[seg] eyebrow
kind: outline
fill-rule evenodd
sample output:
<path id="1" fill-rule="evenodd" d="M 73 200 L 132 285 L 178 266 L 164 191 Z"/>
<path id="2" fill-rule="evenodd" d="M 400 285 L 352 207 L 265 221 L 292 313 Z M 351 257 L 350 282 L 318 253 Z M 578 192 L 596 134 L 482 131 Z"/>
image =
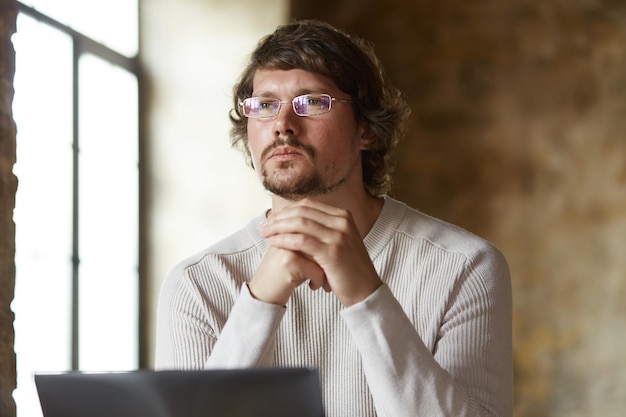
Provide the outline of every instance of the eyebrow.
<path id="1" fill-rule="evenodd" d="M 323 93 L 327 94 L 330 93 L 326 91 L 326 89 L 317 88 L 313 89 L 307 88 L 302 88 L 297 90 L 292 98 L 302 95 L 313 93 Z M 276 94 L 270 91 L 264 91 L 257 93 L 253 91 L 252 96 L 257 97 L 265 97 L 278 98 Z"/>

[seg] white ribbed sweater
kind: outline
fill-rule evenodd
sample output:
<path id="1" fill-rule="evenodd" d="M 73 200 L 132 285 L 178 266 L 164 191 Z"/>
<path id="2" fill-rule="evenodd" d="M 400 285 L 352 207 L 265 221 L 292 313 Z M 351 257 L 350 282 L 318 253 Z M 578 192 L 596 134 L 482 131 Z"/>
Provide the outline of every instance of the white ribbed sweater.
<path id="1" fill-rule="evenodd" d="M 285 308 L 261 302 L 252 297 L 244 284 L 250 280 L 268 245 L 259 233 L 260 215 L 239 232 L 181 263 L 169 274 L 162 288 L 158 311 L 156 369 L 179 368 L 186 369 L 261 366 L 311 366 L 319 369 L 327 417 L 508 416 L 512 414 L 511 294 L 509 274 L 505 259 L 491 244 L 461 229 L 420 213 L 386 196 L 382 212 L 363 242 L 384 284 L 363 302 L 344 309 L 331 293 L 310 290 L 305 284 L 298 288 Z"/>

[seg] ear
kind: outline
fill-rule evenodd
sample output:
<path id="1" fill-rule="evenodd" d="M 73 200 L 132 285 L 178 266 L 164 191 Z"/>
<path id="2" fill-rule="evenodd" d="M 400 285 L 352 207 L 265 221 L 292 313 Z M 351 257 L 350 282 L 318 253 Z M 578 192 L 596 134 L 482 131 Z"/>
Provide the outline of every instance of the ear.
<path id="1" fill-rule="evenodd" d="M 361 122 L 360 129 L 360 141 L 361 145 L 360 150 L 367 150 L 371 148 L 376 138 L 374 131 L 371 129 L 370 124 L 365 122 Z"/>

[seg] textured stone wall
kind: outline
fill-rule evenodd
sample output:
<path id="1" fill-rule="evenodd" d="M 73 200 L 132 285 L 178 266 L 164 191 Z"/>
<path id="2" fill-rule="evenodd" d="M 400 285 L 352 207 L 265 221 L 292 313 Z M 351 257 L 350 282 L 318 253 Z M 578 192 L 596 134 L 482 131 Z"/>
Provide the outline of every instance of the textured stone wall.
<path id="1" fill-rule="evenodd" d="M 16 2 L 12 0 L 0 0 L 0 416 L 5 417 L 15 416 L 15 406 L 12 396 L 16 383 L 14 344 L 13 314 L 10 308 L 14 293 L 15 275 L 14 257 L 15 249 L 15 226 L 13 220 L 13 213 L 17 181 L 12 171 L 15 160 L 16 133 L 12 115 L 13 81 L 15 61 L 14 50 L 11 41 L 11 35 L 15 32 L 16 14 Z"/>
<path id="2" fill-rule="evenodd" d="M 292 0 L 292 15 L 297 18 L 321 18 L 373 40 L 390 76 L 408 95 L 413 110 L 409 134 L 398 152 L 395 196 L 428 213 L 460 225 L 495 242 L 507 256 L 511 267 L 514 297 L 515 416 L 622 416 L 626 407 L 626 171 L 626 2 L 619 0 L 473 0 L 315 1 Z"/>

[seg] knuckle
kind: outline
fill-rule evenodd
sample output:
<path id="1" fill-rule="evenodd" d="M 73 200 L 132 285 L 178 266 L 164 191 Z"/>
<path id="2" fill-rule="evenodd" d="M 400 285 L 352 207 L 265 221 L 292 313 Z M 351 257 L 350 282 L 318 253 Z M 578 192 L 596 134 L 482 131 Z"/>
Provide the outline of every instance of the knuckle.
<path id="1" fill-rule="evenodd" d="M 352 226 L 352 222 L 350 218 L 348 217 L 339 217 L 337 220 L 336 228 L 341 231 L 341 232 L 346 233 L 351 230 Z"/>
<path id="2" fill-rule="evenodd" d="M 298 256 L 294 252 L 290 251 L 282 251 L 281 262 L 282 266 L 288 266 L 292 264 L 297 260 Z"/>
<path id="3" fill-rule="evenodd" d="M 310 222 L 307 218 L 300 216 L 294 219 L 295 222 L 297 227 L 306 227 Z"/>

